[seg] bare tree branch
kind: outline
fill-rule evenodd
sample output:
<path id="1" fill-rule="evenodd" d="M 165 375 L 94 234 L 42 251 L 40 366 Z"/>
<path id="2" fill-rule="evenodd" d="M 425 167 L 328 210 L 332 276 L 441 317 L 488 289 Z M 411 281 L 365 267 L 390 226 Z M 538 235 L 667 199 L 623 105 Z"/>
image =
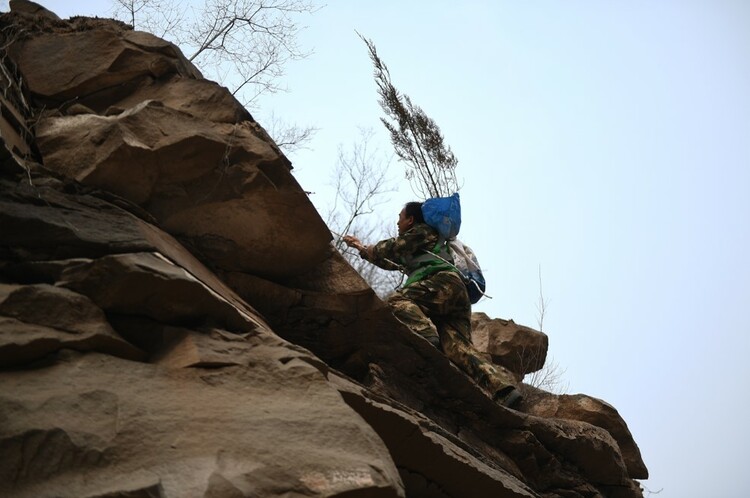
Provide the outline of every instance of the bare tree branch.
<path id="1" fill-rule="evenodd" d="M 186 21 L 181 1 L 175 0 L 113 0 L 113 17 L 122 19 L 132 25 L 134 29 L 150 32 L 162 38 L 180 32 L 180 26 Z"/>
<path id="2" fill-rule="evenodd" d="M 318 128 L 310 126 L 301 126 L 296 123 L 289 123 L 278 117 L 275 113 L 271 113 L 266 126 L 265 126 L 269 134 L 274 140 L 277 146 L 287 153 L 295 152 L 295 151 L 308 148 L 308 145 L 318 130 Z"/>
<path id="3" fill-rule="evenodd" d="M 311 53 L 300 48 L 297 37 L 304 28 L 299 22 L 300 16 L 318 11 L 312 0 L 206 0 L 196 7 L 184 8 L 185 0 L 113 0 L 114 15 L 131 23 L 135 28 L 149 31 L 161 37 L 167 37 L 188 54 L 188 59 L 201 69 L 207 77 L 225 85 L 243 105 L 252 107 L 260 95 L 286 90 L 281 83 L 287 62 L 307 57 Z"/>
<path id="4" fill-rule="evenodd" d="M 201 70 L 207 78 L 224 84 L 245 107 L 253 107 L 260 95 L 287 90 L 282 81 L 286 63 L 310 55 L 298 46 L 297 37 L 303 28 L 297 21 L 301 15 L 314 13 L 317 9 L 312 0 L 206 0 L 196 7 L 184 8 L 185 0 L 112 0 L 114 4 L 114 15 L 130 22 L 137 29 L 147 30 L 161 37 L 167 37 L 181 48 Z M 269 133 L 283 150 L 290 152 L 306 146 L 317 130 L 313 126 L 303 127 L 294 124 L 286 126 L 279 120 L 274 120 L 269 127 Z"/>
<path id="5" fill-rule="evenodd" d="M 297 36 L 303 28 L 296 20 L 300 15 L 313 13 L 317 10 L 311 0 L 207 0 L 202 8 L 196 14 L 188 30 L 185 45 L 191 54 L 188 58 L 210 74 L 216 67 L 227 65 L 232 68 L 228 79 L 219 78 L 245 106 L 251 106 L 260 95 L 284 90 L 280 83 L 286 62 L 300 59 L 310 55 L 298 47 Z M 217 70 L 216 75 L 223 76 Z"/>
<path id="6" fill-rule="evenodd" d="M 547 302 L 544 297 L 543 292 L 542 280 L 541 271 L 541 264 L 538 268 L 539 290 L 539 296 L 538 301 L 536 306 L 538 315 L 537 314 L 538 329 L 541 333 L 543 330 L 543 324 L 546 310 L 547 306 Z"/>
<path id="7" fill-rule="evenodd" d="M 356 251 L 347 248 L 342 239 L 343 235 L 353 235 L 363 240 L 379 240 L 392 236 L 383 229 L 383 224 L 380 219 L 370 220 L 377 207 L 387 201 L 386 194 L 395 190 L 390 184 L 387 175 L 389 163 L 378 149 L 371 150 L 370 141 L 373 134 L 372 130 L 360 129 L 360 139 L 352 145 L 351 150 L 347 151 L 340 147 L 338 161 L 332 180 L 336 192 L 333 205 L 327 217 L 327 221 L 335 235 L 334 246 L 360 274 L 380 296 L 384 297 L 400 285 L 402 275 L 394 271 L 385 271 L 361 259 Z"/>
<path id="8" fill-rule="evenodd" d="M 569 386 L 568 382 L 563 380 L 566 369 L 561 367 L 554 358 L 547 357 L 541 369 L 531 373 L 525 382 L 531 386 L 557 394 L 564 394 L 567 390 Z M 539 289 L 539 296 L 537 304 L 537 322 L 539 331 L 543 333 L 544 319 L 546 314 L 548 303 L 544 296 L 542 283 L 541 264 L 538 269 Z M 536 364 L 545 351 L 540 350 L 529 353 L 525 351 L 522 352 L 522 361 L 532 364 Z"/>
<path id="9" fill-rule="evenodd" d="M 524 382 L 534 387 L 556 394 L 563 394 L 568 391 L 569 383 L 563 379 L 567 369 L 562 368 L 554 358 L 547 357 L 543 367 L 541 369 L 534 372 L 524 379 Z M 530 361 L 536 361 L 535 359 Z"/>

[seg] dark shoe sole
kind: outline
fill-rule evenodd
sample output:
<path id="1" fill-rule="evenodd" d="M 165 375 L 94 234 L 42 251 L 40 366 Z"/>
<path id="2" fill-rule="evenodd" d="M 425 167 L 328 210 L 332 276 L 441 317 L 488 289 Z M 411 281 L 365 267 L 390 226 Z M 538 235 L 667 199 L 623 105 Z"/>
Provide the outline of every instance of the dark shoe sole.
<path id="1" fill-rule="evenodd" d="M 501 390 L 496 393 L 494 397 L 494 401 L 506 407 L 511 408 L 518 405 L 522 401 L 523 397 L 519 390 L 514 387 L 510 386 Z"/>
<path id="2" fill-rule="evenodd" d="M 513 389 L 502 401 L 502 405 L 511 408 L 516 407 L 522 401 L 523 397 L 517 389 Z"/>

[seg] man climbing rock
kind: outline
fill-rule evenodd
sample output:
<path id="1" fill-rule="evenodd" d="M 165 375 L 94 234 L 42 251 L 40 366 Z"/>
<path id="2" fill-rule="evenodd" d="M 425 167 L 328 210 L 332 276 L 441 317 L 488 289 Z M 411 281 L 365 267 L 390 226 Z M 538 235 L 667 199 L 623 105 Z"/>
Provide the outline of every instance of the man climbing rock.
<path id="1" fill-rule="evenodd" d="M 445 243 L 434 228 L 425 223 L 420 202 L 408 202 L 398 215 L 398 236 L 367 246 L 355 237 L 346 235 L 343 239 L 349 246 L 358 249 L 362 258 L 386 270 L 404 270 L 408 277 L 403 287 L 393 293 L 387 300 L 396 318 L 416 333 L 444 352 L 448 358 L 468 374 L 498 402 L 506 406 L 513 406 L 522 399 L 512 377 L 496 368 L 481 357 L 471 343 L 471 305 L 466 287 L 458 271 L 451 263 L 451 258 Z"/>

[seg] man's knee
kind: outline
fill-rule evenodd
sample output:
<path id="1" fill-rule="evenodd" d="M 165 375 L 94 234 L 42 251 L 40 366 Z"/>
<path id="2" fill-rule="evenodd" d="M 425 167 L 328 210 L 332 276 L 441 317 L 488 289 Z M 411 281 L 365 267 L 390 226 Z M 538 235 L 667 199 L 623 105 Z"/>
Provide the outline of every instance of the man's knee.
<path id="1" fill-rule="evenodd" d="M 397 291 L 391 294 L 386 298 L 385 302 L 392 307 L 396 305 L 398 303 L 400 303 L 404 301 L 408 301 L 408 300 L 401 292 Z"/>
<path id="2" fill-rule="evenodd" d="M 438 330 L 430 319 L 418 305 L 402 296 L 399 296 L 392 299 L 390 297 L 387 302 L 396 318 L 414 332 L 434 343 L 438 338 Z"/>

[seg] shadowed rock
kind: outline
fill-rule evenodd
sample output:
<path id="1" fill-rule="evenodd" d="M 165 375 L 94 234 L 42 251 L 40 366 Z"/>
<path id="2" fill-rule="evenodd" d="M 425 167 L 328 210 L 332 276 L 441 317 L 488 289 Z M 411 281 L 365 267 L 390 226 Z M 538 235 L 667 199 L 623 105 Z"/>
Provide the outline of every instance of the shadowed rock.
<path id="1" fill-rule="evenodd" d="M 378 401 L 359 386 L 340 377 L 334 377 L 333 382 L 340 390 L 346 402 L 360 414 L 378 433 L 388 447 L 408 490 L 410 498 L 464 496 L 468 489 L 476 496 L 491 496 L 499 498 L 511 498 L 532 497 L 538 496 L 518 479 L 493 462 L 485 460 L 469 446 L 441 430 L 420 414 L 406 410 L 402 407 L 396 408 L 385 400 Z"/>
<path id="2" fill-rule="evenodd" d="M 108 323 L 102 310 L 86 297 L 66 289 L 44 284 L 38 285 L 14 285 L 0 284 L 0 367 L 23 365 L 40 359 L 53 352 L 66 348 L 88 351 L 99 351 L 123 358 L 140 360 L 146 358 L 144 353 L 120 337 Z"/>
<path id="3" fill-rule="evenodd" d="M 214 293 L 195 277 L 157 253 L 136 253 L 103 257 L 90 263 L 75 266 L 67 269 L 62 273 L 59 285 L 75 290 L 89 297 L 107 312 L 144 315 L 164 323 L 183 324 L 195 324 L 216 323 L 231 330 L 242 331 L 253 331 L 258 325 L 257 321 Z"/>

